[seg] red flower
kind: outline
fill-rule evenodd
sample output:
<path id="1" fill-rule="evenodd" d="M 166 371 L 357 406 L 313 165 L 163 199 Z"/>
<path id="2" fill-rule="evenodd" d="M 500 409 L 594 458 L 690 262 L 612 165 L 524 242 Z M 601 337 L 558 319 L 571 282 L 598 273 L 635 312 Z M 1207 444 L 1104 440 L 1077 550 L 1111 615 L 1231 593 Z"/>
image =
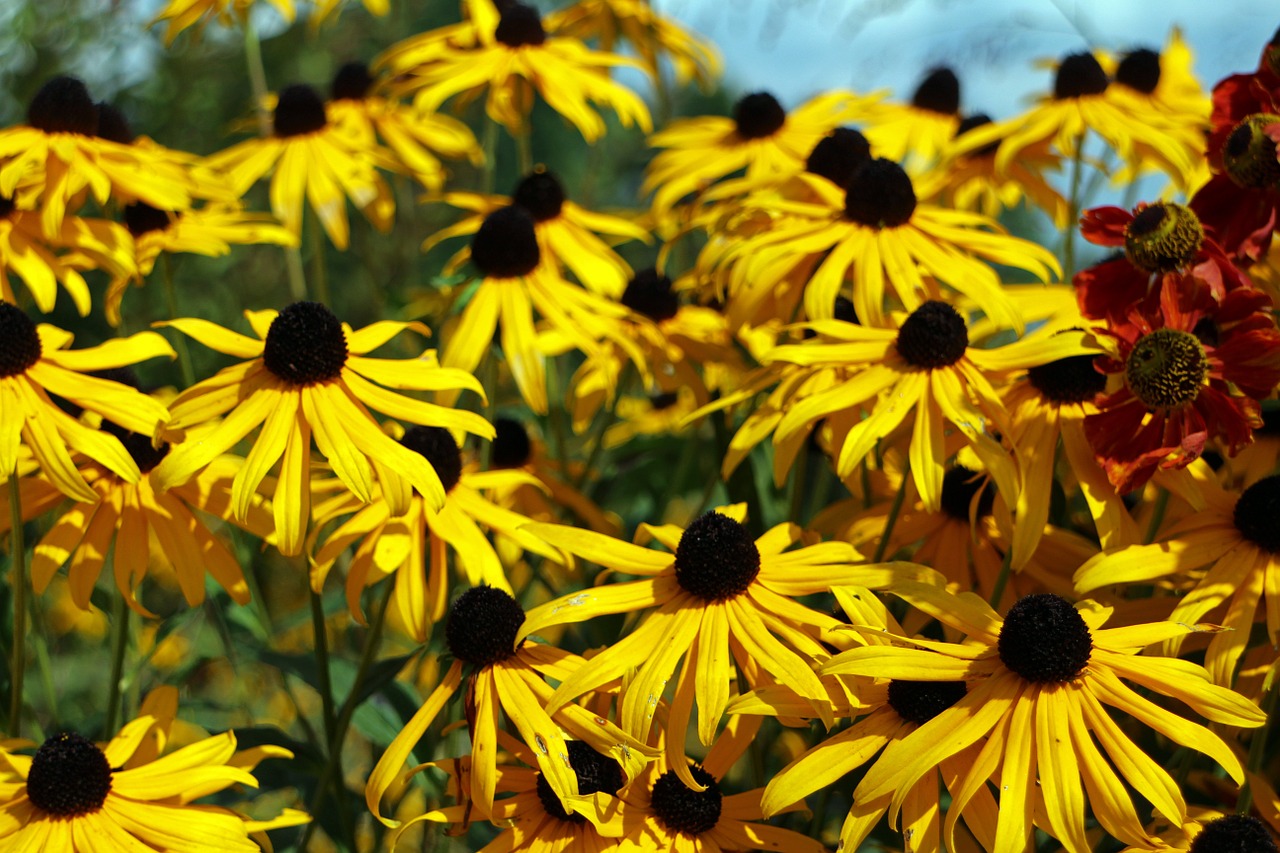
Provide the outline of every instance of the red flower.
<path id="1" fill-rule="evenodd" d="M 1270 315 L 1270 298 L 1254 289 L 1234 289 L 1215 300 L 1205 285 L 1192 276 L 1164 276 L 1157 313 L 1132 312 L 1126 322 L 1100 332 L 1116 340 L 1117 355 L 1100 357 L 1099 370 L 1124 377 L 1124 387 L 1098 401 L 1099 412 L 1085 417 L 1083 428 L 1097 459 L 1119 493 L 1126 493 L 1143 485 L 1157 468 L 1181 468 L 1198 458 L 1208 441 L 1217 440 L 1232 456 L 1252 441 L 1252 429 L 1261 424 L 1257 400 L 1270 394 L 1280 380 L 1280 336 Z"/>

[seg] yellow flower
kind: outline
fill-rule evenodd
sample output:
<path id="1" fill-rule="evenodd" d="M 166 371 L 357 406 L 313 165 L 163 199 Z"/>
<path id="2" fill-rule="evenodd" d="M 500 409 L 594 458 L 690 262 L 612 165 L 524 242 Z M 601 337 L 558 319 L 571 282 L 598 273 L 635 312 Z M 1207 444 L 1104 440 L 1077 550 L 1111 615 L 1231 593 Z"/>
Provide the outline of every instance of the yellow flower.
<path id="1" fill-rule="evenodd" d="M 174 357 L 174 352 L 163 338 L 152 331 L 78 350 L 68 350 L 74 335 L 47 324 L 34 325 L 27 315 L 8 302 L 0 301 L 0 412 L 0 475 L 7 479 L 17 470 L 19 445 L 26 445 L 50 481 L 65 494 L 84 502 L 96 502 L 100 497 L 77 469 L 69 451 L 75 450 L 129 482 L 136 483 L 141 475 L 137 465 L 116 437 L 92 428 L 67 414 L 49 398 L 53 394 L 103 417 L 128 431 L 151 437 L 170 416 L 161 403 L 124 384 L 93 376 L 90 372 L 122 367 L 158 356 Z"/>
<path id="2" fill-rule="evenodd" d="M 1105 709 L 1108 705 L 1177 743 L 1210 756 L 1239 784 L 1245 776 L 1239 761 L 1218 735 L 1148 700 L 1120 680 L 1126 678 L 1151 691 L 1180 700 L 1215 723 L 1250 728 L 1262 725 L 1266 716 L 1249 700 L 1211 683 L 1204 669 L 1182 660 L 1137 654 L 1147 646 L 1211 627 L 1165 622 L 1104 629 L 1112 610 L 1087 601 L 1074 607 L 1059 595 L 1043 594 L 1022 597 L 1003 618 L 972 592 L 955 595 L 929 583 L 903 582 L 889 586 L 894 594 L 967 638 L 959 645 L 894 635 L 895 646 L 866 645 L 845 651 L 818 667 L 820 673 L 931 682 L 965 681 L 967 694 L 904 738 L 889 744 L 855 789 L 854 802 L 870 802 L 889 795 L 891 822 L 923 776 L 954 756 L 964 757 L 944 823 L 948 849 L 953 849 L 956 822 L 993 777 L 999 781 L 999 809 L 993 816 L 987 808 L 967 816 L 995 822 L 992 850 L 1021 850 L 1033 833 L 1033 813 L 1044 815 L 1035 822 L 1073 853 L 1086 853 L 1094 848 L 1085 837 L 1085 795 L 1103 829 L 1127 844 L 1141 844 L 1149 838 L 1121 777 L 1170 821 L 1185 823 L 1188 811 L 1181 792 L 1167 772 L 1136 746 Z"/>
<path id="3" fill-rule="evenodd" d="M 273 111 L 273 136 L 246 140 L 207 158 L 208 167 L 224 173 L 238 197 L 274 167 L 270 190 L 271 212 L 295 235 L 301 233 L 304 198 L 310 204 L 331 242 L 340 249 L 346 249 L 350 234 L 345 202 L 348 198 L 376 228 L 385 232 L 391 227 L 395 206 L 393 194 L 374 166 L 387 157 L 372 139 L 352 136 L 329 122 L 324 104 L 314 89 L 305 85 L 290 85 L 280 92 Z"/>
<path id="4" fill-rule="evenodd" d="M 409 506 L 413 486 L 433 508 L 443 505 L 445 495 L 438 475 L 424 457 L 406 448 L 382 431 L 366 405 L 398 420 L 430 426 L 444 426 L 492 438 L 492 428 L 481 416 L 408 398 L 386 388 L 412 390 L 470 389 L 483 394 L 480 384 L 469 374 L 439 367 L 431 350 L 418 359 L 392 360 L 370 358 L 367 354 L 407 328 L 425 332 L 419 324 L 380 321 L 353 332 L 320 303 L 297 302 L 281 311 L 244 312 L 258 339 L 243 336 L 205 320 L 186 318 L 166 323 L 217 351 L 247 359 L 184 391 L 172 402 L 170 428 L 176 432 L 228 415 L 215 428 L 195 439 L 176 445 L 155 471 L 153 484 L 162 491 L 183 483 L 258 427 L 262 430 L 233 482 L 231 511 L 237 519 L 245 519 L 260 483 L 279 459 L 280 469 L 272 503 L 279 551 L 292 556 L 301 552 L 310 513 L 311 439 L 342 482 L 364 503 L 372 500 L 375 477 L 395 514 L 403 514 Z"/>
<path id="5" fill-rule="evenodd" d="M 910 102 L 905 104 L 880 104 L 871 112 L 864 132 L 876 156 L 902 163 L 907 170 L 916 174 L 937 163 L 956 134 L 961 122 L 960 112 L 961 96 L 959 79 L 951 69 L 944 66 L 931 70 L 917 87 Z"/>
<path id="6" fill-rule="evenodd" d="M 201 31 L 212 20 L 217 19 L 223 26 L 231 26 L 234 22 L 243 26 L 256 2 L 261 6 L 264 0 L 168 0 L 167 4 L 147 26 L 152 27 L 162 22 L 166 25 L 164 40 L 167 47 L 184 30 L 196 24 Z M 296 12 L 293 0 L 266 0 L 289 24 L 295 19 Z"/>

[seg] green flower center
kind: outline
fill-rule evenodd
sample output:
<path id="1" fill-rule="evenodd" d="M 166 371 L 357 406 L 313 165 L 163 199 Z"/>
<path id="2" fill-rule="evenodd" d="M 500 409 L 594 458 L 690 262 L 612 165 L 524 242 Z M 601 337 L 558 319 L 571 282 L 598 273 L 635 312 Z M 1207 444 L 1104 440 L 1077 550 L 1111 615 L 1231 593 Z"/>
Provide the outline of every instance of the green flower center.
<path id="1" fill-rule="evenodd" d="M 873 228 L 897 227 L 909 222 L 917 204 L 917 199 L 911 179 L 897 163 L 884 158 L 877 158 L 864 163 L 855 170 L 848 183 L 845 197 L 844 214 L 847 219 Z"/>
<path id="2" fill-rule="evenodd" d="M 349 354 L 345 335 L 340 321 L 328 308 L 318 302 L 297 302 L 283 309 L 271 323 L 264 343 L 263 360 L 265 366 L 272 374 L 291 385 L 305 386 L 335 379 L 340 376 Z"/>
<path id="3" fill-rule="evenodd" d="M 1190 265 L 1203 244 L 1204 232 L 1197 215 L 1186 206 L 1170 202 L 1158 202 L 1140 209 L 1125 229 L 1125 248 L 1127 257 L 1136 266 L 1148 272 L 1157 273 L 1175 271 Z"/>
<path id="4" fill-rule="evenodd" d="M 567 741 L 569 763 L 577 779 L 579 795 L 587 796 L 596 793 L 616 794 L 625 782 L 622 769 L 616 760 L 600 754 L 583 741 Z M 536 792 L 540 801 L 547 813 L 563 821 L 582 823 L 587 820 L 581 813 L 565 811 L 560 800 L 543 774 L 539 773 L 537 778 Z"/>
<path id="5" fill-rule="evenodd" d="M 707 787 L 702 791 L 695 791 L 687 787 L 674 770 L 669 770 L 659 777 L 652 789 L 651 806 L 656 816 L 668 830 L 692 836 L 696 836 L 714 829 L 720 819 L 722 808 L 722 795 L 716 778 L 700 766 L 694 766 L 690 769 L 694 780 Z"/>
<path id="6" fill-rule="evenodd" d="M 22 374 L 42 357 L 42 347 L 36 326 L 27 315 L 13 304 L 0 300 L 0 378 Z"/>
<path id="7" fill-rule="evenodd" d="M 471 240 L 471 261 L 486 278 L 515 278 L 527 275 L 538 266 L 540 259 L 540 249 L 538 244 L 532 215 L 522 207 L 511 205 L 488 214 Z"/>
<path id="8" fill-rule="evenodd" d="M 620 300 L 625 307 L 656 322 L 668 320 L 676 316 L 680 307 L 679 297 L 673 288 L 673 284 L 670 278 L 657 272 L 655 268 L 650 267 L 636 272 L 634 276 L 628 283 Z"/>
<path id="9" fill-rule="evenodd" d="M 1191 333 L 1174 329 L 1159 329 L 1137 340 L 1125 363 L 1125 376 L 1128 387 L 1137 398 L 1150 409 L 1173 409 L 1181 407 L 1196 399 L 1209 368 L 1208 357 L 1201 342 Z"/>
<path id="10" fill-rule="evenodd" d="M 945 115 L 955 115 L 959 112 L 960 98 L 960 83 L 955 73 L 948 67 L 939 67 L 932 70 L 919 85 L 913 95 L 911 103 L 916 108 Z"/>
<path id="11" fill-rule="evenodd" d="M 1233 512 L 1233 520 L 1237 529 L 1244 538 L 1270 553 L 1280 553 L 1280 503 L 1280 475 L 1273 475 L 1260 480 L 1247 488 L 1238 500 Z"/>
<path id="12" fill-rule="evenodd" d="M 287 138 L 315 132 L 323 128 L 327 122 L 324 104 L 318 93 L 310 86 L 303 84 L 295 84 L 285 87 L 279 94 L 273 116 L 273 127 L 276 137 Z"/>
<path id="13" fill-rule="evenodd" d="M 1246 815 L 1233 814 L 1207 822 L 1192 843 L 1188 853 L 1277 853 L 1277 845 L 1263 822 L 1257 818 Z"/>
<path id="14" fill-rule="evenodd" d="M 704 514 L 690 524 L 681 537 L 676 551 L 674 565 L 678 583 L 688 592 L 707 601 L 718 601 L 728 599 L 745 592 L 760 571 L 760 555 L 756 545 L 746 527 L 728 516 L 713 511 Z"/>
<path id="15" fill-rule="evenodd" d="M 964 698 L 967 692 L 966 682 L 960 681 L 916 681 L 895 679 L 890 682 L 888 690 L 888 703 L 901 719 L 907 722 L 923 725 Z"/>
<path id="16" fill-rule="evenodd" d="M 1094 356 L 1080 355 L 1063 358 L 1027 369 L 1027 377 L 1032 386 L 1048 401 L 1058 404 L 1080 403 L 1091 400 L 1104 390 L 1107 378 L 1094 367 Z"/>
<path id="17" fill-rule="evenodd" d="M 516 654 L 515 642 L 519 629 L 525 620 L 525 613 L 517 601 L 502 589 L 486 586 L 479 586 L 466 591 L 453 603 L 447 618 L 445 634 L 448 647 L 455 658 L 478 668 L 484 668 L 508 659 Z"/>
<path id="18" fill-rule="evenodd" d="M 1067 600 L 1050 592 L 1025 596 L 1015 603 L 1005 618 L 998 640 L 998 654 L 1006 667 L 1026 680 L 1037 683 L 1067 683 L 1078 677 L 1090 660 L 1092 649 L 1091 633 L 1082 617 Z"/>
<path id="19" fill-rule="evenodd" d="M 932 300 L 921 305 L 903 322 L 896 340 L 896 347 L 900 355 L 912 366 L 922 369 L 931 369 L 949 366 L 960 360 L 964 355 L 969 343 L 965 321 L 952 306 L 940 301 Z"/>
<path id="20" fill-rule="evenodd" d="M 941 498 L 941 507 L 945 513 L 954 519 L 968 523 L 970 519 L 970 509 L 976 496 L 978 502 L 976 519 L 982 519 L 991 514 L 995 493 L 994 486 L 990 479 L 961 465 L 955 465 L 944 474 Z"/>
<path id="21" fill-rule="evenodd" d="M 832 131 L 817 143 L 806 160 L 806 171 L 826 178 L 842 188 L 847 187 L 854 173 L 859 166 L 871 159 L 870 143 L 862 133 L 854 129 L 842 127 Z"/>
<path id="22" fill-rule="evenodd" d="M 518 421 L 508 418 L 499 418 L 494 421 L 496 435 L 490 447 L 490 467 L 494 469 L 521 468 L 529 462 L 532 452 L 532 444 L 526 428 Z"/>
<path id="23" fill-rule="evenodd" d="M 786 121 L 786 112 L 774 96 L 766 92 L 756 92 L 742 97 L 735 105 L 733 115 L 738 136 L 745 140 L 759 139 L 771 136 L 783 127 Z"/>
<path id="24" fill-rule="evenodd" d="M 53 736 L 44 742 L 33 757 L 27 780 L 27 793 L 31 802 L 44 813 L 58 817 L 72 817 L 94 813 L 102 807 L 112 785 L 112 769 L 103 751 L 90 741 L 75 733 L 64 732 Z"/>
<path id="25" fill-rule="evenodd" d="M 560 213 L 566 197 L 563 187 L 560 182 L 552 173 L 540 168 L 521 180 L 513 195 L 513 204 L 527 210 L 536 222 L 543 222 L 557 217 Z"/>
<path id="26" fill-rule="evenodd" d="M 1265 127 L 1280 122 L 1280 115 L 1259 113 L 1247 117 L 1234 127 L 1224 144 L 1222 153 L 1225 170 L 1233 182 L 1244 188 L 1268 189 L 1280 182 L 1280 164 L 1277 160 L 1276 142 L 1263 131 Z"/>
<path id="27" fill-rule="evenodd" d="M 1065 57 L 1059 66 L 1055 76 L 1053 98 L 1060 100 L 1102 94 L 1109 86 L 1109 79 L 1096 58 L 1089 52 L 1071 54 Z"/>
<path id="28" fill-rule="evenodd" d="M 29 126 L 48 133 L 71 133 L 86 136 L 96 136 L 99 124 L 99 112 L 82 81 L 74 77 L 58 76 L 47 81 L 40 89 L 29 104 L 27 118 Z"/>
<path id="29" fill-rule="evenodd" d="M 440 479 L 444 490 L 447 495 L 459 481 L 462 469 L 462 457 L 460 448 L 448 429 L 438 427 L 415 425 L 406 431 L 400 442 L 404 446 L 424 457 L 431 465 Z"/>
<path id="30" fill-rule="evenodd" d="M 1115 78 L 1116 82 L 1146 95 L 1152 94 L 1158 86 L 1161 75 L 1161 61 L 1158 52 L 1145 48 L 1132 51 L 1124 55 L 1117 68 Z"/>

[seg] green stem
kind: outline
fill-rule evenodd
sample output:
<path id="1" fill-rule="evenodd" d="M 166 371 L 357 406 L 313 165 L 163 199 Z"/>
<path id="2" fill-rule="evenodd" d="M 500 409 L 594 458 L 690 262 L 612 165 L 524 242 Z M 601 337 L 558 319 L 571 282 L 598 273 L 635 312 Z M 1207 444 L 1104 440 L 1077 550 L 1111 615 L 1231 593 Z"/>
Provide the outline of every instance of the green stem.
<path id="1" fill-rule="evenodd" d="M 519 170 L 521 178 L 528 176 L 533 171 L 534 163 L 531 140 L 531 128 L 526 124 L 512 134 L 516 144 Z"/>
<path id="2" fill-rule="evenodd" d="M 39 632 L 35 645 L 35 653 L 42 689 L 44 693 L 52 731 L 61 731 L 59 704 L 52 673 L 52 667 L 48 649 L 50 644 L 48 621 L 43 615 L 38 598 L 33 598 L 32 605 Z"/>
<path id="3" fill-rule="evenodd" d="M 308 279 L 314 292 L 314 299 L 333 310 L 333 306 L 330 301 L 324 257 L 324 234 L 318 218 L 308 206 L 310 262 L 310 274 Z"/>
<path id="4" fill-rule="evenodd" d="M 900 486 L 891 505 L 884 530 L 876 548 L 872 561 L 874 563 L 879 563 L 883 561 L 894 529 L 901 511 L 910 479 L 910 462 L 908 461 L 902 470 Z"/>
<path id="5" fill-rule="evenodd" d="M 25 649 L 27 605 L 26 600 L 26 569 L 25 546 L 21 496 L 17 470 L 10 472 L 8 479 L 11 515 L 10 542 L 11 571 L 10 580 L 13 607 L 12 622 L 12 655 L 10 669 L 11 687 L 8 735 L 13 738 L 20 737 L 23 706 L 23 680 L 25 664 Z"/>
<path id="6" fill-rule="evenodd" d="M 254 107 L 258 123 L 260 136 L 267 137 L 272 134 L 272 117 L 265 104 L 268 91 L 260 41 L 250 18 L 246 15 L 243 20 L 244 48 L 254 101 Z"/>
<path id="7" fill-rule="evenodd" d="M 1012 548 L 1008 548 L 1004 555 L 1000 572 L 995 583 L 990 601 L 991 607 L 999 612 L 999 605 L 1004 593 L 1011 575 Z"/>
<path id="8" fill-rule="evenodd" d="M 326 742 L 332 742 L 336 724 L 330 670 L 329 654 L 322 595 L 310 590 L 309 595 L 317 670 L 317 685 L 321 696 L 323 725 Z"/>
<path id="9" fill-rule="evenodd" d="M 327 793 L 331 793 L 341 809 L 345 802 L 341 772 L 342 743 L 350 726 L 368 671 L 376 659 L 390 598 L 395 586 L 393 580 L 386 580 L 379 604 L 366 634 L 360 661 L 347 698 L 338 717 L 332 738 L 329 743 L 326 763 L 319 778 L 309 806 L 309 814 L 317 815 Z M 308 844 L 318 824 L 313 820 L 305 826 L 297 850 L 308 850 Z"/>
<path id="10" fill-rule="evenodd" d="M 792 478 L 790 502 L 788 519 L 795 524 L 803 526 L 804 521 L 803 517 L 806 494 L 806 483 L 809 465 L 809 458 L 806 450 L 802 449 L 798 455 L 793 465 L 794 474 Z"/>
<path id="11" fill-rule="evenodd" d="M 1071 282 L 1075 271 L 1075 234 L 1081 205 L 1080 190 L 1084 144 L 1086 132 L 1082 131 L 1076 140 L 1070 181 L 1069 212 L 1067 227 L 1063 237 L 1063 269 L 1064 281 Z"/>
<path id="12" fill-rule="evenodd" d="M 173 276 L 171 259 L 168 253 L 161 253 L 161 260 L 162 279 L 170 321 L 179 319 L 175 285 Z M 195 385 L 195 376 L 189 348 L 185 334 L 179 333 L 176 337 L 176 349 L 185 389 Z"/>
<path id="13" fill-rule="evenodd" d="M 1154 541 L 1158 533 L 1166 512 L 1170 494 L 1168 490 L 1161 488 L 1158 493 L 1153 509 L 1153 513 L 1143 540 L 1143 544 L 1149 544 Z"/>
<path id="14" fill-rule="evenodd" d="M 1253 730 L 1246 765 L 1248 771 L 1255 774 L 1259 773 L 1263 765 L 1265 748 L 1275 714 L 1278 696 L 1280 692 L 1277 688 L 1280 678 L 1272 678 L 1277 674 L 1274 670 L 1268 677 L 1270 684 L 1266 688 L 1260 704 L 1266 718 L 1266 723 L 1263 727 Z M 1252 792 L 1247 776 L 1239 794 L 1236 807 L 1237 813 L 1248 814 L 1252 804 Z"/>
<path id="15" fill-rule="evenodd" d="M 307 287 L 300 250 L 296 247 L 286 246 L 284 250 L 291 300 L 295 302 L 307 300 Z"/>
<path id="16" fill-rule="evenodd" d="M 485 114 L 482 138 L 482 149 L 484 156 L 484 164 L 481 178 L 481 189 L 486 194 L 490 194 L 494 191 L 496 175 L 496 155 L 498 126 L 496 122 Z"/>
<path id="17" fill-rule="evenodd" d="M 111 659 L 105 732 L 107 738 L 114 737 L 120 721 L 122 679 L 129 629 L 129 611 L 123 591 L 117 589 L 113 599 L 111 621 Z"/>
<path id="18" fill-rule="evenodd" d="M 597 419 L 591 438 L 591 449 L 584 466 L 574 485 L 580 492 L 589 478 L 604 446 L 604 440 L 607 430 L 616 422 L 618 406 L 632 380 L 635 369 L 632 362 L 626 361 L 620 373 L 616 384 L 614 400 Z"/>
<path id="19" fill-rule="evenodd" d="M 551 431 L 554 456 L 566 481 L 569 477 L 566 434 L 559 361 L 551 358 L 546 366 L 548 413 Z"/>

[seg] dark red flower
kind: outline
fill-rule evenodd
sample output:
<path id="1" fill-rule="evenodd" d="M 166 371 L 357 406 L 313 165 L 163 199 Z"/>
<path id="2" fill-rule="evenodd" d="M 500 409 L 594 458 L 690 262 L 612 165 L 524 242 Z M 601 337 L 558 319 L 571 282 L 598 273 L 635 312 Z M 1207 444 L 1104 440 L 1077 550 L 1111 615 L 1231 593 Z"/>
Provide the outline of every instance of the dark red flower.
<path id="1" fill-rule="evenodd" d="M 1280 208 L 1280 195 L 1271 190 L 1239 187 L 1226 173 L 1216 175 L 1192 197 L 1188 205 L 1200 219 L 1207 235 L 1211 235 L 1230 259 L 1246 268 L 1265 256 L 1269 248 Z"/>

